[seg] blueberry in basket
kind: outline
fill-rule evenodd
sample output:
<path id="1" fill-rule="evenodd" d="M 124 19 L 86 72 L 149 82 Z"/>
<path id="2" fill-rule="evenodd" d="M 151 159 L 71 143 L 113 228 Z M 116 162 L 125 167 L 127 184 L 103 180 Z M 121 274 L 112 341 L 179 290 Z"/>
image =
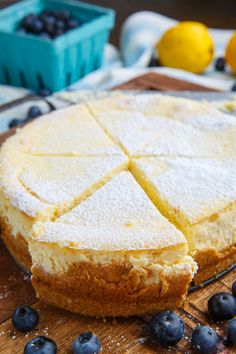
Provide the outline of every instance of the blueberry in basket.
<path id="1" fill-rule="evenodd" d="M 51 40 L 67 32 L 80 26 L 80 21 L 74 17 L 73 17 L 71 13 L 66 10 L 60 10 L 62 11 L 54 10 L 46 10 L 39 14 L 32 14 L 34 13 L 29 14 L 23 18 L 19 27 L 17 28 L 16 33 L 21 34 L 32 34 L 46 40 Z"/>

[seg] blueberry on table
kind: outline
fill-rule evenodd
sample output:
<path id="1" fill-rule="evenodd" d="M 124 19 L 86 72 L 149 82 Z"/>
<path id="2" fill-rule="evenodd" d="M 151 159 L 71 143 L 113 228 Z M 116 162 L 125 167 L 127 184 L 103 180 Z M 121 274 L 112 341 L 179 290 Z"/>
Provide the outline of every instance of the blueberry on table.
<path id="1" fill-rule="evenodd" d="M 47 337 L 43 336 L 39 336 L 34 338 L 27 343 L 24 349 L 24 354 L 56 354 L 57 352 L 57 346 L 55 342 L 51 339 Z"/>
<path id="2" fill-rule="evenodd" d="M 35 106 L 31 106 L 28 111 L 27 116 L 28 119 L 31 119 L 36 118 L 42 115 L 43 113 L 41 109 L 39 108 L 41 107 Z"/>
<path id="3" fill-rule="evenodd" d="M 231 87 L 231 91 L 235 92 L 236 90 L 236 83 Z"/>
<path id="4" fill-rule="evenodd" d="M 227 342 L 230 344 L 236 345 L 236 318 L 232 319 L 232 320 L 228 322 L 226 331 L 227 335 Z"/>
<path id="5" fill-rule="evenodd" d="M 175 344 L 181 340 L 183 336 L 185 328 L 184 322 L 183 321 L 178 315 L 171 311 L 164 311 L 154 316 L 153 316 L 151 320 L 149 325 L 150 329 L 150 331 L 155 340 L 159 343 L 167 345 Z"/>
<path id="6" fill-rule="evenodd" d="M 101 345 L 99 340 L 93 333 L 89 332 L 85 332 L 81 334 L 80 335 L 80 336 L 76 338 L 76 339 L 73 344 L 73 353 L 76 354 L 97 354 L 99 353 L 101 349 Z"/>
<path id="7" fill-rule="evenodd" d="M 13 128 L 14 128 L 20 125 L 21 123 L 22 125 L 22 120 L 18 119 L 19 118 L 15 118 L 11 120 L 8 126 L 10 129 Z"/>
<path id="8" fill-rule="evenodd" d="M 33 330 L 38 324 L 39 320 L 39 316 L 37 311 L 34 309 L 26 305 L 21 307 L 16 308 L 12 316 L 12 322 L 15 328 L 20 331 L 25 332 Z"/>
<path id="9" fill-rule="evenodd" d="M 216 59 L 215 64 L 215 70 L 218 71 L 224 71 L 225 69 L 225 63 L 226 65 L 225 60 L 225 58 L 224 57 L 220 57 Z"/>
<path id="10" fill-rule="evenodd" d="M 67 22 L 67 29 L 70 30 L 74 29 L 78 27 L 79 27 L 80 23 L 79 20 L 71 18 L 71 20 L 70 18 Z"/>
<path id="11" fill-rule="evenodd" d="M 234 281 L 234 283 L 232 285 L 232 290 L 233 296 L 235 296 L 236 298 L 236 281 Z"/>
<path id="12" fill-rule="evenodd" d="M 212 354 L 216 352 L 217 348 L 218 338 L 215 332 L 211 327 L 198 325 L 193 331 L 192 333 L 191 342 L 193 349 L 200 353 L 205 354 Z"/>
<path id="13" fill-rule="evenodd" d="M 148 67 L 157 67 L 161 66 L 159 61 L 160 60 L 154 57 L 152 57 L 148 65 Z"/>
<path id="14" fill-rule="evenodd" d="M 217 321 L 229 319 L 235 316 L 236 314 L 236 298 L 232 295 L 228 293 L 224 292 L 219 292 L 221 293 L 214 294 L 208 301 L 208 310 L 213 319 Z"/>
<path id="15" fill-rule="evenodd" d="M 38 95 L 42 97 L 46 97 L 52 94 L 52 91 L 46 88 L 42 88 L 44 89 L 40 89 L 38 92 Z"/>

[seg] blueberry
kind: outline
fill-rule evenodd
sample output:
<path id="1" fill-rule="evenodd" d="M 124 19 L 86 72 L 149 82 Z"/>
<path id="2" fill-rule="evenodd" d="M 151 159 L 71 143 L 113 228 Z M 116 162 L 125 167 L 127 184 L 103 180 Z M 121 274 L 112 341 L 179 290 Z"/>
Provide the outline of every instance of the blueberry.
<path id="1" fill-rule="evenodd" d="M 236 345 L 236 318 L 232 319 L 232 320 L 228 322 L 226 331 L 227 335 L 227 342 L 231 344 Z"/>
<path id="2" fill-rule="evenodd" d="M 38 95 L 42 97 L 46 97 L 52 94 L 52 90 L 51 92 L 50 90 L 46 88 L 43 88 L 38 91 Z"/>
<path id="3" fill-rule="evenodd" d="M 55 24 L 56 29 L 63 30 L 64 31 L 66 26 L 65 22 L 62 20 L 57 20 Z"/>
<path id="4" fill-rule="evenodd" d="M 236 298 L 236 281 L 234 281 L 234 283 L 232 285 L 232 290 L 233 296 L 235 296 Z"/>
<path id="5" fill-rule="evenodd" d="M 231 87 L 231 91 L 235 92 L 236 90 L 236 83 Z"/>
<path id="6" fill-rule="evenodd" d="M 208 310 L 213 319 L 217 321 L 218 320 L 224 320 L 232 318 L 236 313 L 236 298 L 230 294 L 229 294 L 225 292 L 219 292 L 221 293 L 214 294 L 208 301 Z"/>
<path id="7" fill-rule="evenodd" d="M 44 30 L 44 31 L 50 35 L 51 36 L 53 36 L 55 32 L 55 25 L 53 24 L 46 24 Z"/>
<path id="8" fill-rule="evenodd" d="M 38 18 L 33 22 L 33 23 L 30 30 L 33 34 L 37 34 L 41 33 L 44 29 L 44 24 L 42 20 Z"/>
<path id="9" fill-rule="evenodd" d="M 81 334 L 80 335 L 80 336 L 76 338 L 76 339 L 73 344 L 73 353 L 76 354 L 95 354 L 99 353 L 101 349 L 101 345 L 99 340 L 95 335 L 90 332 L 86 332 Z"/>
<path id="10" fill-rule="evenodd" d="M 171 344 L 175 344 L 180 341 L 183 336 L 185 328 L 184 322 L 183 321 L 178 315 L 173 312 L 169 311 L 164 311 L 154 316 L 153 316 L 151 320 L 149 325 L 151 334 L 152 334 L 156 341 L 162 344 L 170 345 Z"/>
<path id="11" fill-rule="evenodd" d="M 51 26 L 55 25 L 56 21 L 56 18 L 54 16 L 50 15 L 43 15 L 43 13 L 40 17 L 40 18 L 44 23 L 46 25 L 53 25 Z"/>
<path id="12" fill-rule="evenodd" d="M 71 18 L 71 20 L 70 18 L 67 22 L 67 29 L 70 30 L 74 29 L 78 27 L 79 27 L 80 23 L 79 20 Z"/>
<path id="13" fill-rule="evenodd" d="M 34 14 L 30 14 L 26 16 L 25 16 L 22 21 L 22 26 L 27 30 L 31 30 L 32 26 L 34 22 L 37 18 L 38 17 Z"/>
<path id="14" fill-rule="evenodd" d="M 148 66 L 151 67 L 156 67 L 161 66 L 159 60 L 157 58 L 153 57 L 152 57 L 150 61 Z"/>
<path id="15" fill-rule="evenodd" d="M 220 57 L 216 59 L 215 64 L 215 70 L 218 71 L 224 71 L 225 69 L 225 58 L 221 57 Z"/>
<path id="16" fill-rule="evenodd" d="M 43 113 L 41 109 L 37 106 L 31 106 L 28 111 L 27 116 L 28 119 L 31 119 L 36 118 L 42 115 Z"/>
<path id="17" fill-rule="evenodd" d="M 215 332 L 211 327 L 198 325 L 193 331 L 192 333 L 191 342 L 192 347 L 198 352 L 204 354 L 212 354 L 216 352 L 217 346 L 218 338 Z"/>
<path id="18" fill-rule="evenodd" d="M 11 120 L 8 126 L 9 126 L 10 129 L 18 126 L 21 124 L 22 124 L 22 120 L 18 119 L 19 118 L 15 118 Z"/>
<path id="19" fill-rule="evenodd" d="M 34 338 L 27 343 L 24 349 L 24 354 L 35 354 L 33 353 L 40 354 L 56 354 L 57 352 L 57 346 L 55 342 L 51 339 L 44 336 L 40 336 Z"/>
<path id="20" fill-rule="evenodd" d="M 16 308 L 12 316 L 12 322 L 15 328 L 20 331 L 25 332 L 33 330 L 38 324 L 39 320 L 39 316 L 37 311 L 34 309 L 26 305 L 21 307 Z"/>

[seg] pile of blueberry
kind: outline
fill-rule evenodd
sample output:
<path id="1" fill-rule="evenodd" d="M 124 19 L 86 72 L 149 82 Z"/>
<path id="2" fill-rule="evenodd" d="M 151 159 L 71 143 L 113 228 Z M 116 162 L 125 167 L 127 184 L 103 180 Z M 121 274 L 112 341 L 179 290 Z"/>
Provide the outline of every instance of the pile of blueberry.
<path id="1" fill-rule="evenodd" d="M 30 120 L 37 118 L 43 114 L 42 110 L 37 106 L 31 106 L 28 111 L 27 114 L 26 118 L 23 120 L 18 118 L 14 118 L 10 121 L 9 126 L 10 129 L 16 127 L 29 121 Z"/>
<path id="2" fill-rule="evenodd" d="M 236 280 L 232 287 L 232 294 L 224 292 L 214 294 L 208 301 L 208 311 L 213 321 L 220 321 L 232 319 L 227 323 L 226 334 L 226 344 L 236 345 L 236 318 L 232 318 L 236 315 Z M 149 323 L 149 329 L 152 336 L 155 341 L 163 345 L 173 345 L 179 342 L 183 337 L 185 329 L 185 325 L 182 319 L 175 313 L 171 311 L 164 311 L 153 316 Z M 207 326 L 197 325 L 192 333 L 191 340 L 191 346 L 196 352 L 204 354 L 213 354 L 217 352 L 217 347 L 219 339 L 216 333 L 211 327 Z M 36 310 L 28 306 L 17 307 L 12 316 L 12 322 L 15 328 L 22 332 L 27 332 L 36 328 L 39 321 L 39 316 Z M 72 350 L 73 354 L 98 354 L 102 348 L 99 340 L 92 332 L 84 332 L 77 337 L 72 346 Z M 27 343 L 24 349 L 24 354 L 53 354 L 57 353 L 57 344 L 51 339 L 44 336 L 40 336 L 34 338 Z"/>
<path id="3" fill-rule="evenodd" d="M 215 70 L 219 72 L 224 72 L 226 68 L 226 62 L 224 57 L 220 57 L 216 59 L 215 64 Z M 231 88 L 231 91 L 236 91 L 236 84 L 235 82 Z"/>
<path id="4" fill-rule="evenodd" d="M 236 345 L 236 318 L 232 319 L 235 315 L 236 317 L 236 280 L 232 287 L 232 294 L 222 292 L 212 295 L 208 301 L 208 311 L 213 321 L 217 322 L 231 319 L 227 324 L 226 335 L 226 344 Z M 177 343 L 183 338 L 185 327 L 183 320 L 176 314 L 170 311 L 164 311 L 154 316 L 151 320 L 149 325 L 150 331 L 155 341 L 164 345 L 172 345 Z M 204 354 L 213 354 L 217 352 L 218 337 L 215 331 L 211 327 L 207 326 L 197 325 L 192 333 L 191 340 L 191 347 L 197 352 Z"/>
<path id="5" fill-rule="evenodd" d="M 12 322 L 14 326 L 18 331 L 25 332 L 31 331 L 36 328 L 39 322 L 39 316 L 37 311 L 33 308 L 25 305 L 21 307 L 16 308 L 12 316 Z M 75 340 L 72 347 L 73 354 L 98 354 L 101 349 L 101 345 L 99 339 L 95 335 L 90 332 L 84 332 L 79 335 Z M 51 339 L 47 337 L 43 336 L 38 336 L 29 341 L 25 346 L 24 350 L 24 354 L 35 354 L 33 353 L 42 354 L 53 354 L 57 353 L 57 346 L 55 342 Z"/>
<path id="6" fill-rule="evenodd" d="M 58 10 L 44 10 L 41 14 L 37 15 L 32 13 L 24 17 L 21 23 L 19 28 L 17 29 L 17 33 L 22 34 L 27 34 L 27 33 L 39 36 L 43 39 L 47 39 L 49 40 L 54 39 L 63 34 L 67 32 L 80 26 L 80 21 L 72 16 L 70 12 L 66 10 L 56 11 Z"/>

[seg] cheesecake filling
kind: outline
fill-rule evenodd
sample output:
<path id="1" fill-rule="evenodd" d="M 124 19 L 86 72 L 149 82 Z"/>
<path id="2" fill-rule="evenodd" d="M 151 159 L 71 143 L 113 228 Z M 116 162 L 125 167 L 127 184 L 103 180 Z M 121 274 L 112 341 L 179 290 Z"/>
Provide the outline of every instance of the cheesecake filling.
<path id="1" fill-rule="evenodd" d="M 0 199 L 1 217 L 4 223 L 5 222 L 10 227 L 11 231 L 11 236 L 16 238 L 19 234 L 20 235 L 26 240 L 28 240 L 32 232 L 33 222 L 34 224 L 34 218 L 33 218 L 26 214 L 20 211 L 12 205 L 10 201 L 7 199 L 0 193 Z"/>
<path id="2" fill-rule="evenodd" d="M 191 257 L 187 255 L 187 246 L 183 245 L 176 247 L 172 247 L 165 250 L 133 251 L 101 251 L 81 250 L 70 247 L 63 247 L 62 245 L 37 241 L 37 238 L 32 238 L 29 242 L 30 252 L 32 256 L 33 265 L 32 272 L 36 268 L 41 268 L 46 275 L 53 275 L 57 277 L 63 277 L 70 276 L 71 270 L 75 269 L 75 265 L 78 267 L 86 265 L 87 270 L 95 268 L 98 273 L 96 276 L 108 282 L 119 282 L 134 272 L 141 276 L 141 280 L 144 285 L 149 286 L 160 283 L 163 276 L 190 274 L 192 276 L 197 270 L 197 266 Z M 117 270 L 108 273 L 104 270 L 107 268 L 116 269 Z M 71 277 L 77 275 L 72 272 Z"/>
<path id="3" fill-rule="evenodd" d="M 172 206 L 168 201 L 163 199 L 154 184 L 150 180 L 150 179 L 140 167 L 138 162 L 131 160 L 131 170 L 134 176 L 152 201 L 165 217 L 167 217 L 170 221 L 173 224 L 184 234 L 188 241 L 190 254 L 195 254 L 193 253 L 199 250 L 205 250 L 214 248 L 216 251 L 221 252 L 236 244 L 236 203 L 233 203 L 219 212 L 207 217 L 196 223 L 190 223 L 185 214 L 179 209 Z M 161 162 L 158 166 L 158 173 L 161 173 Z M 165 164 L 163 164 L 162 169 L 164 173 L 166 168 Z"/>
<path id="4" fill-rule="evenodd" d="M 200 250 L 208 248 L 214 248 L 218 251 L 224 250 L 236 244 L 236 203 L 233 204 L 220 213 L 216 214 L 200 223 L 196 224 L 191 227 L 191 243 L 194 247 L 190 251 L 196 250 Z"/>

